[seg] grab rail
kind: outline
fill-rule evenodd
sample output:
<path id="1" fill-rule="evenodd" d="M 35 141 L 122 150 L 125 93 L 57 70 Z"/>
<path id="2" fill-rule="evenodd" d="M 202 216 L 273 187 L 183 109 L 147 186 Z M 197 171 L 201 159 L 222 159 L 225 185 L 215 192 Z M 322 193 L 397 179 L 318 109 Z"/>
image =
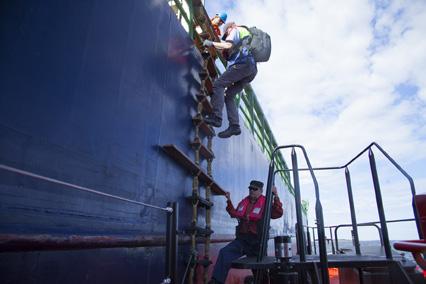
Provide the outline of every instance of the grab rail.
<path id="1" fill-rule="evenodd" d="M 353 230 L 356 253 L 360 256 L 359 238 L 355 211 L 352 190 L 349 168 L 348 167 L 363 154 L 368 151 L 369 160 L 375 193 L 377 206 L 381 227 L 382 230 L 386 256 L 388 259 L 392 259 L 391 247 L 387 227 L 380 187 L 377 170 L 374 154 L 371 148 L 374 146 L 397 168 L 399 172 L 405 176 L 409 182 L 412 195 L 412 207 L 420 240 L 423 236 L 423 235 L 421 230 L 418 212 L 414 200 L 415 194 L 416 194 L 414 182 L 410 175 L 381 147 L 375 142 L 373 142 L 343 166 L 310 168 L 311 167 L 298 169 L 298 171 L 311 171 L 345 169 L 345 174 L 349 200 L 350 206 L 351 218 Z M 283 171 L 291 171 L 294 169 L 286 169 Z"/>
<path id="2" fill-rule="evenodd" d="M 326 226 L 325 225 L 326 230 L 328 227 L 330 230 L 330 239 L 332 243 L 332 252 L 334 255 L 336 251 L 339 251 L 339 243 L 338 230 L 341 228 L 347 227 L 351 227 L 353 225 L 351 224 L 338 224 L 340 225 Z M 375 221 L 371 222 L 359 223 L 357 225 L 358 227 L 363 226 L 371 226 L 376 228 L 378 232 L 380 244 L 381 247 L 384 247 L 383 237 L 382 234 L 381 229 L 377 224 L 381 222 L 379 221 Z M 316 247 L 315 243 L 317 240 L 315 237 L 315 231 L 318 227 L 310 226 L 306 226 L 307 230 L 312 230 L 312 243 L 314 247 L 314 252 L 316 255 Z M 415 221 L 415 219 L 413 218 L 407 218 L 405 219 L 387 220 L 386 223 L 408 222 Z M 333 236 L 332 231 L 331 231 L 334 227 L 334 239 Z M 335 246 L 335 251 L 334 249 Z"/>
<path id="3" fill-rule="evenodd" d="M 300 262 L 306 262 L 305 247 L 305 240 L 304 240 L 301 204 L 299 180 L 298 174 L 296 148 L 300 148 L 304 156 L 314 184 L 316 200 L 316 215 L 318 226 L 320 257 L 321 277 L 322 283 L 329 284 L 328 263 L 326 251 L 324 224 L 322 206 L 320 201 L 319 188 L 318 183 L 306 151 L 303 146 L 294 144 L 289 145 L 279 146 L 275 148 L 271 155 L 271 161 L 269 167 L 266 194 L 265 212 L 262 220 L 264 225 L 262 229 L 260 248 L 260 252 L 256 260 L 260 262 L 266 254 L 266 250 L 270 220 L 272 200 L 272 186 L 274 181 L 275 173 L 274 169 L 275 165 L 274 159 L 280 149 L 292 148 L 292 160 L 294 183 L 295 200 L 296 206 L 297 228 L 298 235 L 300 236 L 299 245 Z"/>

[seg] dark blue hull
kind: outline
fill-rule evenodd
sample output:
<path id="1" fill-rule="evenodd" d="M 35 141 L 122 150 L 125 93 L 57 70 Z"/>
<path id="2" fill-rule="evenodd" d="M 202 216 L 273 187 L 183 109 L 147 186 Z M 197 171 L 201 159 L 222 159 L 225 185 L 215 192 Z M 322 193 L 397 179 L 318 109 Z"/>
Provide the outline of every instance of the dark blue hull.
<path id="1" fill-rule="evenodd" d="M 165 1 L 1 1 L 0 8 L 0 163 L 9 166 L 103 192 L 164 207 L 168 201 L 176 201 L 180 203 L 179 230 L 191 223 L 192 207 L 185 197 L 191 194 L 192 178 L 189 173 L 161 150 L 161 145 L 174 144 L 191 158 L 194 154 L 190 144 L 194 129 L 191 117 L 196 106 L 194 98 L 199 88 L 197 74 L 201 67 L 201 59 L 188 36 Z M 0 169 L 0 235 L 91 236 L 142 237 L 162 239 L 166 229 L 166 214 L 162 211 L 71 189 L 64 186 L 6 171 Z M 58 251 L 15 252 L 0 253 L 0 272 L 2 283 L 159 283 L 164 278 L 165 250 L 163 244 L 154 242 L 143 247 Z M 246 194 L 248 182 L 252 179 L 266 180 L 268 161 L 247 129 L 243 128 L 242 135 L 225 140 L 214 139 L 213 177 L 219 185 L 230 192 L 235 203 Z M 225 212 L 225 199 L 221 196 L 214 196 L 212 228 L 217 235 L 233 235 L 235 222 Z M 283 201 L 287 209 L 284 218 L 273 222 L 273 231 L 282 233 L 294 230 L 287 224 L 294 224 L 295 219 L 292 198 L 283 184 L 279 184 Z M 182 275 L 189 253 L 189 244 L 179 246 L 179 271 Z M 204 213 L 200 211 L 199 222 L 203 223 Z"/>

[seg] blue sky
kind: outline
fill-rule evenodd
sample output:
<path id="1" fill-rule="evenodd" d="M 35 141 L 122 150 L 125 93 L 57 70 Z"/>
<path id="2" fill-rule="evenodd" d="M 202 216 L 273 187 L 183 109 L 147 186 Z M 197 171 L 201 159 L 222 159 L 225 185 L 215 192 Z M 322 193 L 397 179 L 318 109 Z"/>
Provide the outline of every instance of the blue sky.
<path id="1" fill-rule="evenodd" d="M 331 166 L 344 164 L 373 141 L 377 142 L 413 176 L 417 192 L 426 192 L 426 36 L 426 1 L 310 0 L 274 0 L 212 1 L 206 0 L 206 11 L 212 15 L 219 11 L 227 11 L 229 20 L 249 26 L 256 26 L 271 34 L 273 50 L 270 61 L 258 65 L 259 73 L 252 84 L 279 144 L 301 144 L 306 147 L 314 166 Z M 412 218 L 408 184 L 377 154 L 380 180 L 382 184 L 387 219 Z M 318 175 L 326 223 L 332 225 L 350 222 L 344 182 L 344 177 L 326 173 Z M 354 191 L 358 221 L 363 222 L 378 220 L 375 208 L 371 178 L 366 157 L 351 169 L 354 183 Z M 416 232 L 413 224 L 390 226 L 391 239 L 416 239 Z M 310 224 L 314 223 L 314 211 L 313 189 L 307 176 L 302 176 L 302 198 L 310 201 Z M 375 239 L 377 235 L 376 231 L 363 229 L 360 237 L 364 239 Z"/>

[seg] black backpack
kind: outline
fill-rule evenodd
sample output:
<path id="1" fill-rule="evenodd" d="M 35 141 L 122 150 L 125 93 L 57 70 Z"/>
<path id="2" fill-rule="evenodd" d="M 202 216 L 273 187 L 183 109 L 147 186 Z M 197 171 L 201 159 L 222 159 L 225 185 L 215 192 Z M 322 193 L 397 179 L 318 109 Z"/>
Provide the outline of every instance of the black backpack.
<path id="1" fill-rule="evenodd" d="M 269 35 L 265 32 L 255 27 L 251 27 L 241 26 L 249 31 L 251 35 L 251 39 L 248 44 L 250 46 L 250 50 L 256 62 L 266 62 L 269 60 L 271 53 L 271 39 Z"/>

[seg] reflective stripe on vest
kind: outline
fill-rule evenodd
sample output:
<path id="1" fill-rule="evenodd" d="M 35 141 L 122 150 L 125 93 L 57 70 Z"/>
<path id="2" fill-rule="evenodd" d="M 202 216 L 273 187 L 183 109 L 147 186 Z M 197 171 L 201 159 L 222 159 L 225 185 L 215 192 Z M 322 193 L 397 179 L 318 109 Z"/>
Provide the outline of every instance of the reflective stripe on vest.
<path id="1" fill-rule="evenodd" d="M 259 221 L 262 217 L 264 207 L 266 199 L 263 195 L 261 195 L 253 206 L 250 213 L 249 214 L 249 221 Z M 241 219 L 245 219 L 246 213 L 247 208 L 250 203 L 249 197 L 247 197 L 241 201 L 238 205 L 236 212 L 236 217 Z"/>
<path id="2" fill-rule="evenodd" d="M 247 37 L 251 37 L 251 34 L 248 29 L 247 29 L 243 27 L 237 27 L 237 29 L 239 33 L 240 40 L 242 40 L 246 37 L 249 36 Z"/>

